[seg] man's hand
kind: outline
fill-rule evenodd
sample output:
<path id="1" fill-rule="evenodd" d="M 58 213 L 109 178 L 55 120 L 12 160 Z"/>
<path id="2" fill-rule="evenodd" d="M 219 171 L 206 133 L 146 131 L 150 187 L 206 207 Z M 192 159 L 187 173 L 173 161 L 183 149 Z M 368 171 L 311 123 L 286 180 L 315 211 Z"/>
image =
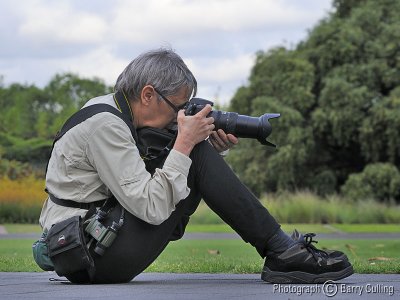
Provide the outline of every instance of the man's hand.
<path id="1" fill-rule="evenodd" d="M 178 151 L 186 155 L 189 155 L 195 145 L 204 140 L 210 135 L 212 131 L 215 127 L 213 123 L 214 119 L 211 117 L 206 117 L 212 110 L 211 106 L 208 103 L 203 109 L 193 116 L 186 116 L 183 110 L 179 111 L 177 118 L 178 128 L 178 133 L 176 141 L 173 148 Z"/>
<path id="2" fill-rule="evenodd" d="M 238 138 L 231 134 L 227 134 L 221 129 L 217 130 L 219 131 L 214 131 L 210 134 L 209 139 L 210 142 L 216 150 L 220 153 L 229 149 L 238 143 Z"/>

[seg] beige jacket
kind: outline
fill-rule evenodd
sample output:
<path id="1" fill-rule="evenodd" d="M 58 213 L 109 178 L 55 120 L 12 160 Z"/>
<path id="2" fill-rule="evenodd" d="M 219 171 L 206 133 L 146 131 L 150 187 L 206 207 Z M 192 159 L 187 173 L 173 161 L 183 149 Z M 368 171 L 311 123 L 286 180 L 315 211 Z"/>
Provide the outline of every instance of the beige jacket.
<path id="1" fill-rule="evenodd" d="M 156 225 L 160 224 L 168 218 L 174 210 L 177 203 L 188 196 L 190 190 L 187 186 L 187 178 L 192 159 L 173 149 L 169 154 L 162 169 L 157 169 L 152 177 L 146 170 L 128 126 L 119 117 L 107 112 L 97 114 L 71 129 L 55 144 L 49 163 L 46 178 L 46 188 L 58 198 L 87 203 L 108 198 L 112 193 L 127 211 L 146 222 Z M 51 225 L 75 215 L 84 215 L 87 210 L 60 206 L 47 199 L 43 206 L 39 222 L 43 228 L 49 229 Z M 116 107 L 111 94 L 91 99 L 85 106 L 97 103 L 105 103 Z"/>

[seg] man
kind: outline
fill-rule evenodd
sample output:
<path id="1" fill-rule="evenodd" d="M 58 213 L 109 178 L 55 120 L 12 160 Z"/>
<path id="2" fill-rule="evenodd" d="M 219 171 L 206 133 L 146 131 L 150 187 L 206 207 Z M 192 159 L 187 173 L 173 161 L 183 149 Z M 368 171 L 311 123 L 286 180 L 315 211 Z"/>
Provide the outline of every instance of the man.
<path id="1" fill-rule="evenodd" d="M 52 225 L 77 215 L 84 217 L 87 213 L 87 209 L 68 207 L 64 202 L 93 203 L 115 196 L 118 202 L 107 218 L 117 221 L 124 208 L 126 212 L 124 221 L 113 244 L 104 251 L 104 255 L 97 255 L 90 246 L 90 252 L 94 260 L 95 270 L 91 277 L 84 271 L 65 275 L 70 281 L 80 283 L 105 283 L 128 282 L 150 265 L 171 241 L 181 238 L 186 225 L 201 199 L 242 237 L 244 241 L 251 243 L 262 257 L 267 257 L 261 278 L 270 282 L 322 282 L 330 279 L 335 280 L 349 276 L 353 271 L 346 255 L 337 251 L 322 252 L 313 246 L 311 235 L 296 235 L 291 238 L 281 230 L 280 226 L 258 200 L 239 180 L 216 150 L 222 151 L 237 143 L 237 138 L 222 131 L 214 132 L 213 118 L 207 116 L 211 110 L 209 104 L 194 116 L 186 116 L 182 109 L 197 89 L 197 82 L 181 58 L 171 50 L 161 49 L 144 53 L 132 61 L 119 76 L 115 86 L 116 95 L 123 96 L 129 105 L 130 115 L 135 128 L 151 127 L 161 129 L 167 128 L 172 122 L 177 122 L 178 133 L 172 148 L 161 165 L 152 174 L 148 172 L 139 152 L 137 143 L 127 124 L 119 117 L 108 112 L 103 112 L 88 118 L 68 131 L 55 143 L 49 163 L 46 179 L 46 187 L 51 197 L 46 200 L 40 218 L 40 223 L 46 233 Z M 114 93 L 89 100 L 85 107 L 102 103 L 118 108 Z M 209 136 L 211 143 L 205 141 Z M 55 199 L 64 199 L 60 203 Z"/>

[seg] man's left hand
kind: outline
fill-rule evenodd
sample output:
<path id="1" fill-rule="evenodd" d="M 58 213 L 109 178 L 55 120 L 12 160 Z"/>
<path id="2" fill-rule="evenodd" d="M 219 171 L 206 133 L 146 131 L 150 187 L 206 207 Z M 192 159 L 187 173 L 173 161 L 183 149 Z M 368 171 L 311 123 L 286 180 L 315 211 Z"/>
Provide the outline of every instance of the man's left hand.
<path id="1" fill-rule="evenodd" d="M 214 131 L 210 134 L 209 139 L 210 142 L 216 150 L 220 153 L 229 149 L 238 143 L 238 138 L 231 134 L 227 134 L 221 129 L 217 130 L 219 131 Z"/>

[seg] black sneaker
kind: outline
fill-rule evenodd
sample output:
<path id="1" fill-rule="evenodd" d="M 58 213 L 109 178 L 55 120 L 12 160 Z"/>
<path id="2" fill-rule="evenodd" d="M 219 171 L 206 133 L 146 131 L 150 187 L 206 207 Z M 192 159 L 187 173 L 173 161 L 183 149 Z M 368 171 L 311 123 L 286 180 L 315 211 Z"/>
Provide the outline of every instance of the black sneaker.
<path id="1" fill-rule="evenodd" d="M 348 259 L 340 256 L 336 257 L 332 256 L 325 251 L 317 249 L 312 243 L 317 242 L 312 239 L 316 234 L 306 234 L 298 237 L 296 243 L 284 252 L 278 255 L 275 254 L 267 255 L 261 277 L 265 281 L 273 283 L 323 283 L 329 280 L 338 280 L 349 276 L 353 273 L 353 269 Z"/>
<path id="2" fill-rule="evenodd" d="M 323 250 L 332 258 L 339 258 L 344 260 L 348 260 L 347 256 L 343 252 L 336 250 Z M 299 240 L 304 239 L 304 236 L 295 229 L 292 234 L 291 237 L 294 241 L 298 241 Z M 315 234 L 311 233 L 307 234 L 310 235 L 312 235 L 314 238 Z M 311 241 L 317 243 L 319 243 L 316 241 Z"/>

